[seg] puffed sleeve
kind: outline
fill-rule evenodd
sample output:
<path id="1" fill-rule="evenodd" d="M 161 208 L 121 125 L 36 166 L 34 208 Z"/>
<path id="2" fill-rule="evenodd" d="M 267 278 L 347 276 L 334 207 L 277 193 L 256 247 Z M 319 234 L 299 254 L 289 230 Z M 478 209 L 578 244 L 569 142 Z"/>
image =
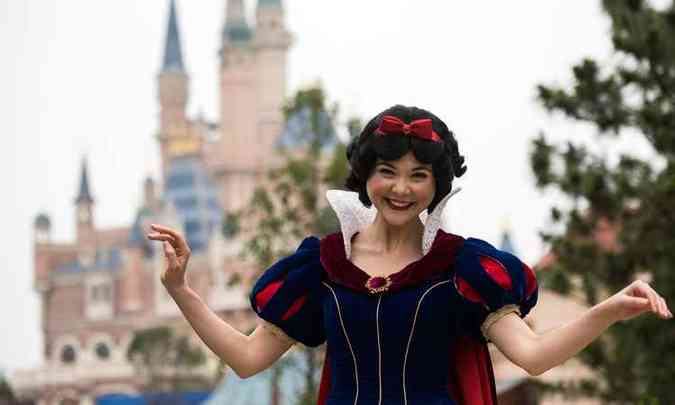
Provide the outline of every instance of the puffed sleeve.
<path id="1" fill-rule="evenodd" d="M 320 262 L 319 249 L 319 239 L 313 236 L 304 239 L 294 254 L 284 258 L 277 262 L 264 272 L 255 284 L 250 295 L 251 306 L 258 316 L 264 320 L 263 325 L 282 337 L 291 339 L 313 347 L 321 344 L 326 340 L 323 324 L 322 301 L 322 279 L 323 269 Z"/>
<path id="2" fill-rule="evenodd" d="M 497 249 L 488 243 L 479 239 L 469 238 L 457 254 L 455 261 L 454 283 L 461 300 L 465 304 L 466 325 L 475 333 L 479 332 L 487 340 L 486 332 L 493 323 L 510 313 L 516 313 L 523 319 L 535 305 L 538 297 L 538 288 L 536 279 L 533 270 L 512 254 Z"/>

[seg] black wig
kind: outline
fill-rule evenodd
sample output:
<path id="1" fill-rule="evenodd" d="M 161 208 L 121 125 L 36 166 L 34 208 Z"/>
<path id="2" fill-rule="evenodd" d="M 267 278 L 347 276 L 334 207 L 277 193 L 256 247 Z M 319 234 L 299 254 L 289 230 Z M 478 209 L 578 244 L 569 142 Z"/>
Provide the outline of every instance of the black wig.
<path id="1" fill-rule="evenodd" d="M 396 105 L 384 111 L 369 121 L 358 137 L 352 139 L 347 148 L 347 156 L 350 166 L 350 171 L 345 184 L 345 188 L 359 193 L 359 199 L 366 207 L 370 207 L 372 203 L 367 195 L 366 182 L 372 173 L 378 158 L 386 161 L 397 160 L 411 150 L 417 160 L 424 164 L 431 164 L 436 186 L 435 195 L 427 210 L 430 214 L 436 206 L 452 189 L 453 178 L 462 176 L 466 170 L 464 163 L 464 157 L 459 154 L 458 146 L 453 134 L 443 121 L 428 111 L 414 107 Z M 421 119 L 431 119 L 433 131 L 441 137 L 442 142 L 435 142 L 405 135 L 376 136 L 375 131 L 379 126 L 383 117 L 388 115 L 396 117 L 406 123 Z"/>

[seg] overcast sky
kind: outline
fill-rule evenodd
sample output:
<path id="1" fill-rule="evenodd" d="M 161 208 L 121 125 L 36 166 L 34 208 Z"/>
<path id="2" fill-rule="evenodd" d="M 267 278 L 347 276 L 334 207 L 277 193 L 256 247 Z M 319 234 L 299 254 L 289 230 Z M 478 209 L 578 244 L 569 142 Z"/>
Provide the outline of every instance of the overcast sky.
<path id="1" fill-rule="evenodd" d="M 561 2 L 526 0 L 515 2 L 490 1 L 386 0 L 286 0 L 287 22 L 296 39 L 289 58 L 289 92 L 321 80 L 331 100 L 341 104 L 344 118 L 354 114 L 367 118 L 397 102 L 426 108 L 441 116 L 455 133 L 469 170 L 457 183 L 465 190 L 452 199 L 449 217 L 452 231 L 498 243 L 504 221 L 509 221 L 520 257 L 533 264 L 544 251 L 536 232 L 547 226 L 547 212 L 555 196 L 536 191 L 528 163 L 529 142 L 542 129 L 559 140 L 581 136 L 592 140 L 593 128 L 546 115 L 534 98 L 537 83 L 570 83 L 570 66 L 586 55 L 603 59 L 610 55 L 609 24 L 596 1 L 578 0 Z M 166 27 L 168 0 L 67 1 L 1 0 L 0 9 L 0 133 L 6 144 L 0 148 L 0 182 L 3 191 L 0 200 L 0 270 L 3 276 L 0 286 L 0 369 L 30 368 L 41 363 L 40 300 L 32 288 L 32 222 L 40 210 L 51 215 L 54 239 L 64 241 L 74 238 L 74 200 L 82 156 L 87 155 L 98 227 L 128 226 L 141 200 L 142 178 L 159 173 L 158 145 L 154 139 L 158 125 L 157 83 Z M 224 0 L 196 1 L 177 0 L 185 64 L 191 77 L 189 111 L 193 116 L 200 112 L 213 121 L 218 119 L 217 50 L 224 17 Z"/>

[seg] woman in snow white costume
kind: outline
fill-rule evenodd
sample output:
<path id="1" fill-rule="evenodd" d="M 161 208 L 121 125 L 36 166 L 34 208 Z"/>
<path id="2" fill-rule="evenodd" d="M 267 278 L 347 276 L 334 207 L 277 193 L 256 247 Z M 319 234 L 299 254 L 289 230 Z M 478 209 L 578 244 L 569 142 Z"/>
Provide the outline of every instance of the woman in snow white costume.
<path id="1" fill-rule="evenodd" d="M 185 277 L 190 250 L 180 233 L 155 224 L 147 237 L 162 242 L 168 266 L 160 278 L 200 338 L 242 378 L 265 370 L 296 342 L 315 347 L 327 341 L 326 355 L 319 393 L 319 405 L 497 405 L 494 380 L 486 343 L 491 340 L 510 360 L 535 376 L 571 358 L 615 322 L 651 311 L 665 319 L 673 317 L 664 300 L 647 283 L 637 280 L 567 325 L 538 335 L 522 320 L 537 302 L 537 283 L 533 271 L 516 257 L 481 240 L 447 233 L 440 228 L 441 213 L 452 194 L 452 180 L 466 171 L 453 134 L 441 120 L 429 112 L 413 107 L 395 106 L 374 117 L 347 149 L 351 170 L 345 186 L 351 191 L 330 190 L 326 197 L 340 220 L 341 231 L 319 239 L 311 235 L 302 241 L 296 252 L 268 268 L 253 287 L 250 304 L 261 320 L 252 335 L 244 335 L 216 316 L 189 286 Z"/>

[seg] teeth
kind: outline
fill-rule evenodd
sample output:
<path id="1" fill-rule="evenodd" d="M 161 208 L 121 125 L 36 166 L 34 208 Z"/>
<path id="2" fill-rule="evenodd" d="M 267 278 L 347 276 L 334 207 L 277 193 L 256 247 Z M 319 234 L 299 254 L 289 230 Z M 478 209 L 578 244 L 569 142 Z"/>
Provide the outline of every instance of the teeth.
<path id="1" fill-rule="evenodd" d="M 406 203 L 394 200 L 388 199 L 389 203 L 394 206 L 402 208 L 411 206 L 413 204 L 411 203 Z"/>

